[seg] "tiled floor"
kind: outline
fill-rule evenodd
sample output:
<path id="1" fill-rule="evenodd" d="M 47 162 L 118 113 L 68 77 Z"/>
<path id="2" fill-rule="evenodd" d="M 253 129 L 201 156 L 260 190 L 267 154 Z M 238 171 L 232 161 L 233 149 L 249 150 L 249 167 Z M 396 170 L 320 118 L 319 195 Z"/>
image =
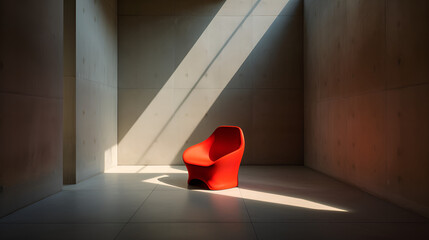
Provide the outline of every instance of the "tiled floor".
<path id="1" fill-rule="evenodd" d="M 0 219 L 0 239 L 191 239 L 366 239 L 429 239 L 429 220 L 304 167 L 241 167 L 239 179 L 240 187 L 221 191 L 210 191 L 196 187 L 188 188 L 186 181 L 188 176 L 184 167 L 124 167 L 116 168 L 75 185 L 65 186 L 63 191 Z"/>

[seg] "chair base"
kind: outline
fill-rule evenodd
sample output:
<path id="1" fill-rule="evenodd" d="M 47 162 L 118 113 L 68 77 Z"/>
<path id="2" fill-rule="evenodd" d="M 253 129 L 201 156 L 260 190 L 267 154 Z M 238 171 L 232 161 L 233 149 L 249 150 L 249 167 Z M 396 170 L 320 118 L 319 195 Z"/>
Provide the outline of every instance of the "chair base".
<path id="1" fill-rule="evenodd" d="M 185 164 L 187 168 L 188 172 L 188 184 L 190 184 L 192 180 L 199 180 L 205 183 L 207 187 L 211 190 L 221 190 L 226 189 L 233 188 L 238 186 L 238 175 L 230 172 L 215 172 L 217 170 L 209 167 L 205 167 L 197 166 L 189 164 Z"/>
<path id="2" fill-rule="evenodd" d="M 207 184 L 207 182 L 201 179 L 198 179 L 194 178 L 192 179 L 188 179 L 188 184 L 190 185 L 192 184 L 190 184 L 192 180 L 199 180 L 203 182 L 207 187 L 210 190 L 223 190 L 232 188 L 237 187 L 238 187 L 238 183 L 232 184 L 222 184 L 214 185 Z"/>

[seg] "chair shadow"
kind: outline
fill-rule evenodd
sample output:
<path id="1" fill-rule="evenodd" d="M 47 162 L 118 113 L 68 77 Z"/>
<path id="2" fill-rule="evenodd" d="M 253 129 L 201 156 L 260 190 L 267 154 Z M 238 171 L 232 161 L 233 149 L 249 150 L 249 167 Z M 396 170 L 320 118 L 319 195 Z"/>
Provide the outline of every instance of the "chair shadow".
<path id="1" fill-rule="evenodd" d="M 191 180 L 189 184 L 187 183 L 187 179 L 185 180 L 174 178 L 173 178 L 169 176 L 168 177 L 164 177 L 157 179 L 161 182 L 165 183 L 166 185 L 170 185 L 177 188 L 192 190 L 210 190 L 204 182 L 200 180 L 196 179 Z"/>

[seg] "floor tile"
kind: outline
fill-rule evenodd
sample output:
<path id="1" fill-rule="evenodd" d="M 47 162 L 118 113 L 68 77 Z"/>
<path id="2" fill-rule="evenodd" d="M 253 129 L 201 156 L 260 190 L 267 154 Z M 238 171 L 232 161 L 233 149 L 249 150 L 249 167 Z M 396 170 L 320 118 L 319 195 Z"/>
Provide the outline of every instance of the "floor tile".
<path id="1" fill-rule="evenodd" d="M 1 219 L 0 223 L 91 223 L 114 223 L 127 222 L 150 193 L 152 191 L 103 191 L 82 190 L 78 191 L 63 191 L 38 202 L 9 215 Z"/>
<path id="2" fill-rule="evenodd" d="M 410 221 L 414 222 L 423 221 L 427 221 L 427 219 L 420 216 L 409 211 L 396 206 L 386 201 L 379 199 L 368 194 L 352 188 L 352 189 L 340 191 L 326 191 L 324 192 L 309 190 L 307 192 L 295 190 L 285 191 L 266 191 L 247 189 L 239 189 L 242 195 L 252 221 L 259 222 L 307 221 L 350 222 L 358 221 L 375 222 L 405 222 Z"/>
<path id="3" fill-rule="evenodd" d="M 353 221 L 386 222 L 427 221 L 427 219 L 382 200 L 344 183 L 343 183 L 307 168 L 299 166 L 295 167 L 279 166 L 266 166 L 264 167 L 244 167 L 240 172 L 240 180 L 239 187 L 252 221 L 259 222 L 305 221 L 334 221 L 339 222 L 344 221 L 348 222 Z"/>
<path id="4" fill-rule="evenodd" d="M 46 240 L 53 239 L 57 240 L 58 239 L 66 240 L 70 239 L 89 240 L 95 240 L 100 239 L 107 240 L 111 239 L 113 240 L 123 227 L 123 224 L 0 224 L 0 237 L 2 240 L 23 239 L 42 239 Z"/>
<path id="5" fill-rule="evenodd" d="M 146 182 L 144 181 L 153 177 L 157 176 L 157 174 L 149 174 L 127 173 L 105 173 L 93 177 L 87 180 L 74 185 L 65 185 L 62 190 L 98 190 L 102 189 L 115 190 L 151 190 L 155 188 L 157 184 Z"/>
<path id="6" fill-rule="evenodd" d="M 400 240 L 405 239 L 429 239 L 429 223 L 254 223 L 254 227 L 259 240 L 294 239 L 322 239 L 341 240 L 346 239 L 350 240 L 359 239 L 396 239 Z"/>
<path id="7" fill-rule="evenodd" d="M 240 198 L 187 190 L 181 191 L 154 191 L 147 199 L 131 221 L 132 222 L 249 222 L 249 219 L 243 200 Z"/>
<path id="8" fill-rule="evenodd" d="M 251 223 L 129 223 L 125 227 L 118 237 L 117 240 L 128 239 L 144 239 L 161 240 L 165 239 L 186 240 L 193 239 L 216 240 L 222 239 L 223 240 L 248 240 L 257 239 Z"/>
<path id="9" fill-rule="evenodd" d="M 349 190 L 350 186 L 342 183 L 334 179 L 303 166 L 241 166 L 239 173 L 239 188 L 253 188 L 251 189 L 259 188 L 265 191 L 270 191 L 272 187 L 277 191 L 280 187 L 288 191 L 293 190 L 301 190 L 305 191 L 310 190 L 316 190 L 321 191 L 330 190 L 334 190 L 338 191 L 343 190 Z"/>

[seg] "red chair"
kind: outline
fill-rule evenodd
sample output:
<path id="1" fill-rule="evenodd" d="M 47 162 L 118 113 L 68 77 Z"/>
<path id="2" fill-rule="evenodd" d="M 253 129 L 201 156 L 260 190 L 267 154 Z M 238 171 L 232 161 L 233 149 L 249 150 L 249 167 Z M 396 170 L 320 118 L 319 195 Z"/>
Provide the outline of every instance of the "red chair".
<path id="1" fill-rule="evenodd" d="M 188 185 L 192 180 L 197 179 L 203 181 L 209 189 L 214 190 L 226 189 L 238 186 L 238 174 L 239 168 L 244 151 L 245 144 L 243 132 L 238 126 L 220 126 L 213 132 L 211 136 L 202 142 L 192 146 L 185 150 L 183 154 L 183 159 L 188 171 Z"/>

